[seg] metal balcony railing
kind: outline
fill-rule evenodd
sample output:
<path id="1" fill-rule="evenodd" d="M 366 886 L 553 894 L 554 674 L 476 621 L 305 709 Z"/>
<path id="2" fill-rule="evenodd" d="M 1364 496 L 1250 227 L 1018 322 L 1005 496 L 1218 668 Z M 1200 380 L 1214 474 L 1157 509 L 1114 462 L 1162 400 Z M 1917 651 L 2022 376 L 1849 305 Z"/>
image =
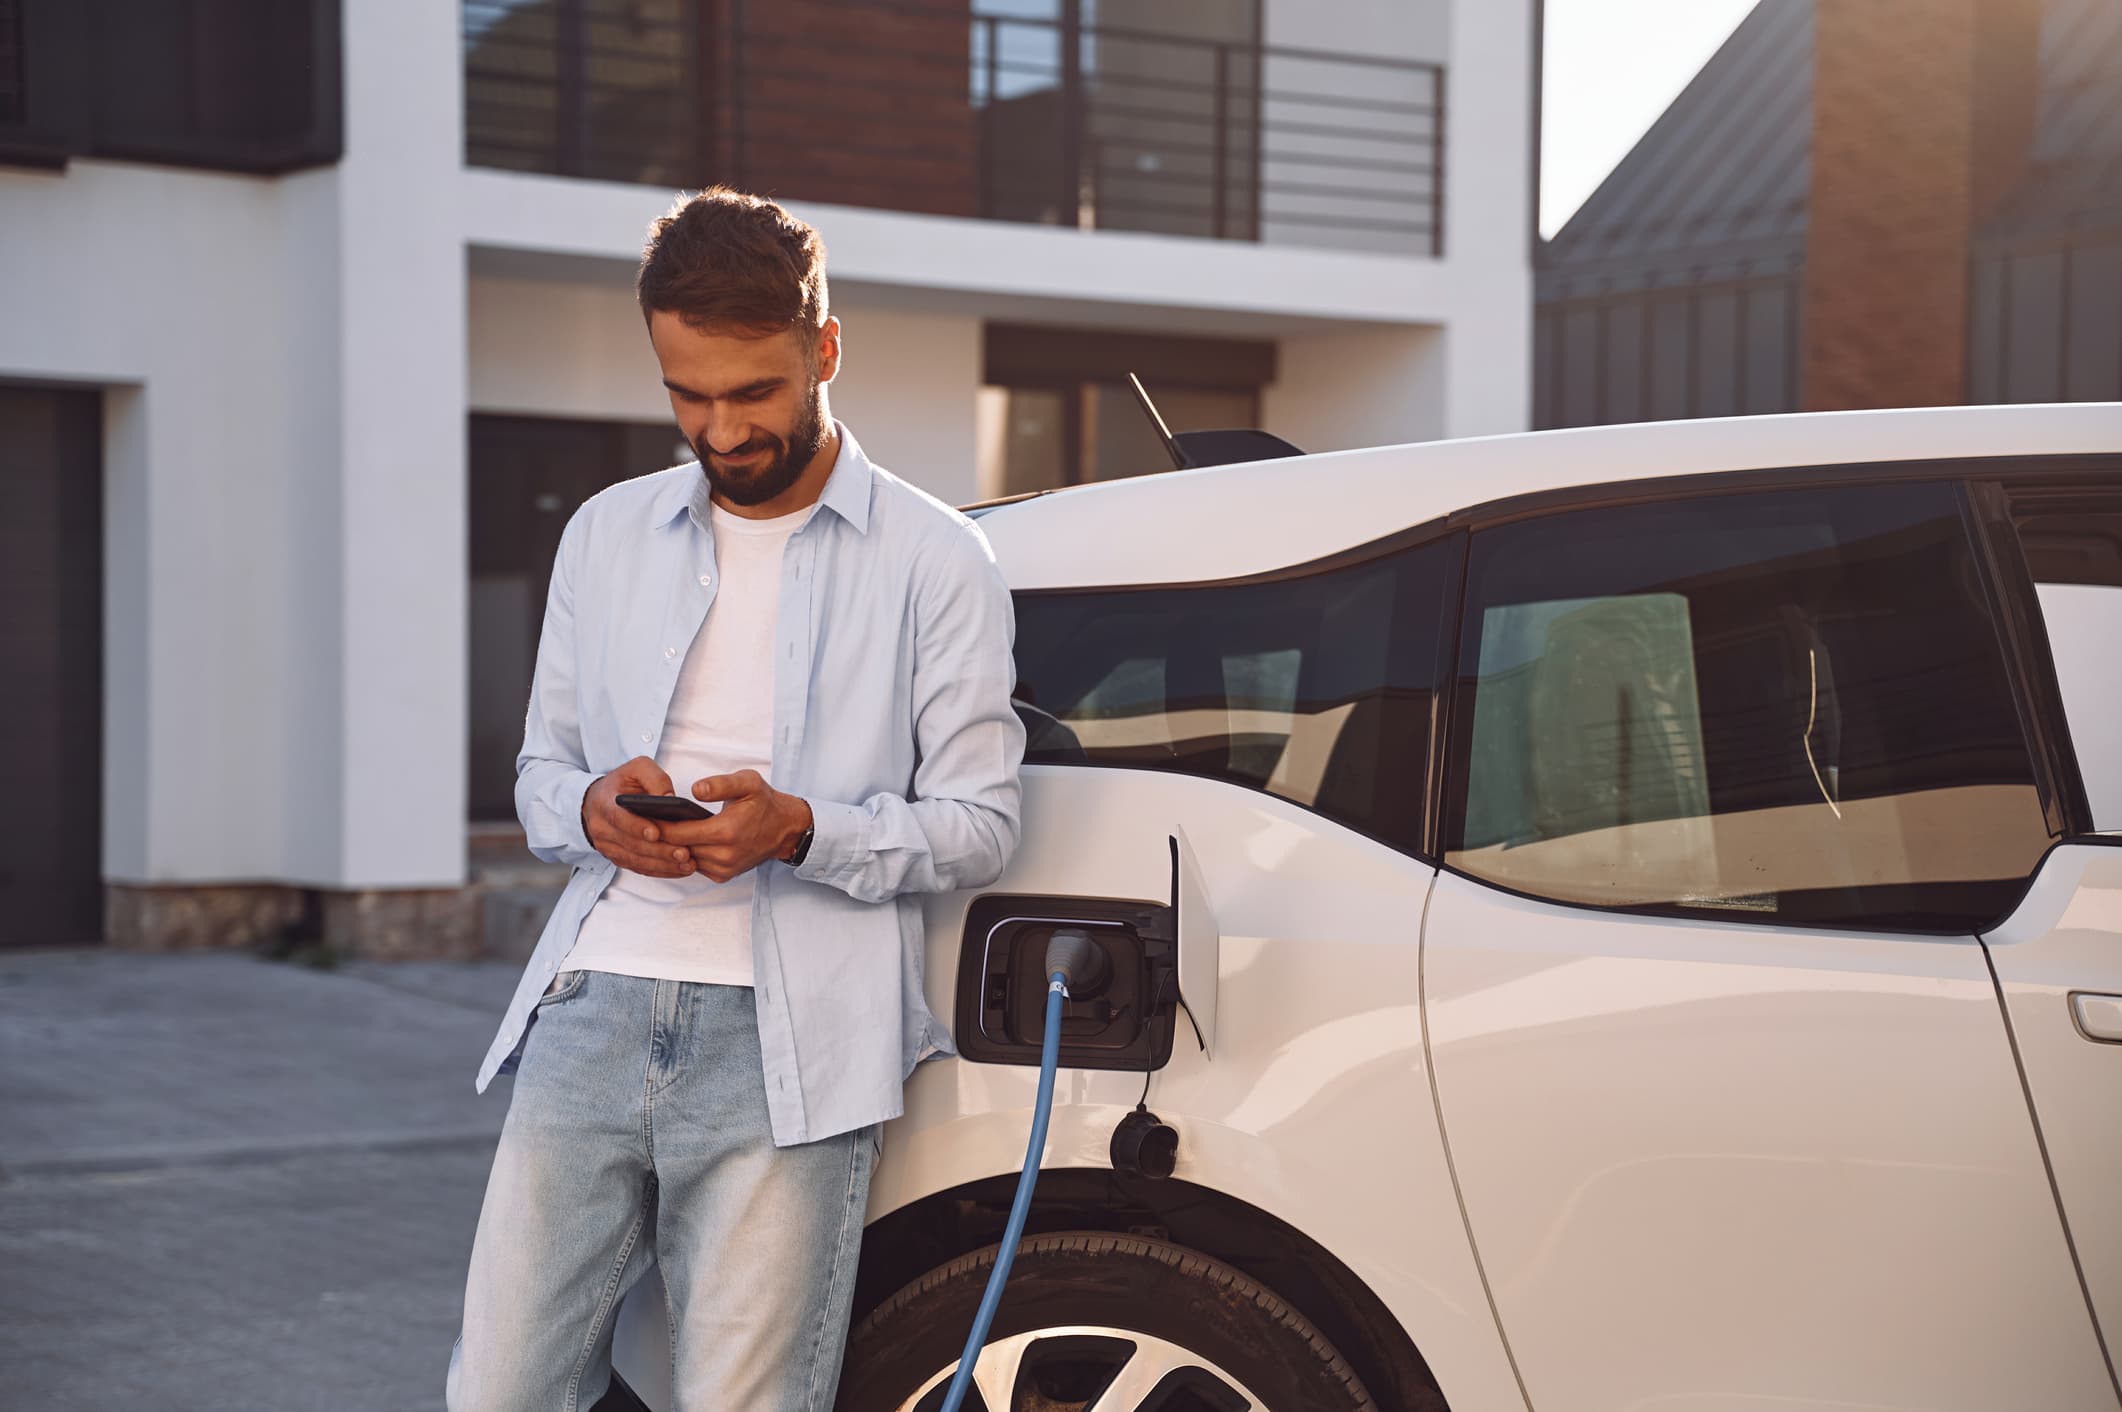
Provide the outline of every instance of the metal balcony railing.
<path id="1" fill-rule="evenodd" d="M 963 2 L 887 3 L 812 0 L 464 0 L 467 161 L 473 165 L 678 187 L 719 181 L 792 199 L 1105 229 L 1419 253 L 1441 252 L 1444 72 L 1437 64 L 1094 25 L 969 13 Z"/>

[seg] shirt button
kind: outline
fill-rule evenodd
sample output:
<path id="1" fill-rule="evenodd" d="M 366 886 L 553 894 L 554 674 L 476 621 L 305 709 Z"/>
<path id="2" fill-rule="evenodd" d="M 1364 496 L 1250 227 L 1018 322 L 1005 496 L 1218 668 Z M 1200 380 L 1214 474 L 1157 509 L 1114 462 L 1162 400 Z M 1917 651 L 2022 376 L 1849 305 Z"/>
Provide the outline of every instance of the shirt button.
<path id="1" fill-rule="evenodd" d="M 677 654 L 677 649 L 673 646 L 667 646 L 664 654 L 666 659 L 674 658 Z"/>
<path id="2" fill-rule="evenodd" d="M 643 732 L 639 739 L 644 743 L 650 742 L 652 738 L 652 732 Z"/>
<path id="3" fill-rule="evenodd" d="M 699 576 L 698 582 L 702 587 L 710 586 L 712 579 L 711 575 L 704 574 Z"/>

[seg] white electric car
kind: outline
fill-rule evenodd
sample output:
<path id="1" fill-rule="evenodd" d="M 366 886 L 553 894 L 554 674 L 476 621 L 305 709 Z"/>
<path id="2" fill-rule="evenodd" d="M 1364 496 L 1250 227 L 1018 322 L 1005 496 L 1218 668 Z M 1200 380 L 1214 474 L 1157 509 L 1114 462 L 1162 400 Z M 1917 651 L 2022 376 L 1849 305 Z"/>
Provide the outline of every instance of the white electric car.
<path id="1" fill-rule="evenodd" d="M 1055 927 L 1084 928 L 1114 963 L 1102 993 L 1070 1000 L 1050 1135 L 1030 1224 L 967 1405 L 994 1412 L 1903 1408 L 2115 1410 L 2122 1337 L 2122 405 L 2085 404 L 1801 415 L 1622 426 L 1393 447 L 1184 470 L 970 507 L 1016 592 L 1018 693 L 1028 728 L 1022 846 L 992 887 L 927 899 L 927 988 L 964 1056 L 919 1068 L 876 1174 L 839 1407 L 845 1412 L 933 1412 L 957 1363 L 1023 1161 L 1042 1028 L 1040 955 Z M 651 1285 L 620 1320 L 618 1370 L 655 1407 L 668 1379 Z"/>

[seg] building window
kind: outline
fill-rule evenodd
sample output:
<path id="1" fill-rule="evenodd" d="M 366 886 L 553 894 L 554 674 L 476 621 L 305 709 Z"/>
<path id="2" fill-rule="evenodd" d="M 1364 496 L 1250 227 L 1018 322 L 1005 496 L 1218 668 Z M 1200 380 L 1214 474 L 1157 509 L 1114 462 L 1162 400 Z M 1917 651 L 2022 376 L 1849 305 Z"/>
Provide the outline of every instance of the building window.
<path id="1" fill-rule="evenodd" d="M 1952 486 L 1944 482 L 1742 494 L 1559 514 L 1476 532 L 1470 550 L 1459 659 L 1446 863 L 1474 876 L 1549 899 L 1797 925 L 1969 931 L 2005 912 L 2050 839 L 1996 630 Z"/>
<path id="2" fill-rule="evenodd" d="M 335 162 L 341 154 L 341 12 L 339 0 L 80 0 L 71 4 L 23 5 L 0 2 L 0 159 L 56 166 L 77 155 L 270 175 Z"/>
<path id="3" fill-rule="evenodd" d="M 1276 350 L 1271 342 L 991 324 L 985 331 L 985 371 L 976 409 L 979 485 L 984 498 L 1171 470 L 1170 459 L 1125 380 L 1130 371 L 1142 378 L 1171 432 L 1260 426 L 1260 389 L 1275 376 Z"/>

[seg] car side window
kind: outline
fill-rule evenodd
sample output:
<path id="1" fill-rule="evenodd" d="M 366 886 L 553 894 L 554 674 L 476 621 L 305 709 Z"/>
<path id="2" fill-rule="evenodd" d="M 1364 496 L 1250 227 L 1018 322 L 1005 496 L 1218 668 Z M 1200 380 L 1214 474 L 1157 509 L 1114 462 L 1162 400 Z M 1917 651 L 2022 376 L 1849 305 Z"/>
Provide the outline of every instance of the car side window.
<path id="1" fill-rule="evenodd" d="M 1469 547 L 1445 813 L 1446 865 L 1476 877 L 1550 900 L 1792 925 L 1965 931 L 2002 913 L 2050 841 L 1997 632 L 1953 485 L 1937 482 L 1740 493 L 1557 513 L 1476 531 Z"/>
<path id="2" fill-rule="evenodd" d="M 2098 487 L 2016 486 L 2009 493 L 2012 521 L 2039 606 L 2068 728 L 2095 830 L 2122 831 L 2122 483 Z"/>
<path id="3" fill-rule="evenodd" d="M 1419 852 L 1446 577 L 1456 545 L 1440 539 L 1354 563 L 1229 583 L 1024 592 L 1016 596 L 1017 709 L 1027 725 L 1026 763 L 1068 763 L 1181 771 L 1263 790 L 1413 852 Z"/>

